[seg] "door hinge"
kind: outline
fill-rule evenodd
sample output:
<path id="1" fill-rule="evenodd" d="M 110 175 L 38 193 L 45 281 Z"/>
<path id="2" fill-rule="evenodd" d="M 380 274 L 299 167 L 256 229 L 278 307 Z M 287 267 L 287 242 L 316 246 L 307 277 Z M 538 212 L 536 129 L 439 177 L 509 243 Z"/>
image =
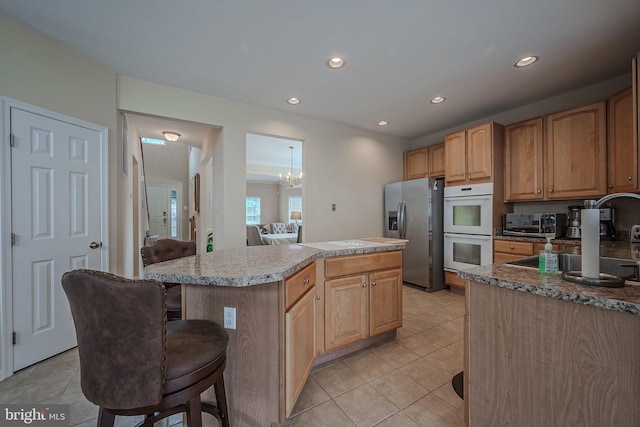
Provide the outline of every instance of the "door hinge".
<path id="1" fill-rule="evenodd" d="M 16 332 L 13 332 L 12 335 L 12 341 L 13 345 L 16 345 L 17 341 L 17 336 Z"/>
<path id="2" fill-rule="evenodd" d="M 10 136 L 10 147 L 14 147 L 15 143 L 15 138 L 14 134 L 11 133 Z"/>
<path id="3" fill-rule="evenodd" d="M 15 233 L 11 233 L 11 245 L 14 246 L 15 246 L 16 242 L 16 237 Z"/>

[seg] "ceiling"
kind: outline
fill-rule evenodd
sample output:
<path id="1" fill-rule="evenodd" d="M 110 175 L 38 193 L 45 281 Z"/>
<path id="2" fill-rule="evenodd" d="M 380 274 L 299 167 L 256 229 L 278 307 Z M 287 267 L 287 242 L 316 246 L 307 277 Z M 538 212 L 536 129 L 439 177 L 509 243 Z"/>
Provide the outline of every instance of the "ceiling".
<path id="1" fill-rule="evenodd" d="M 0 0 L 1 13 L 106 65 L 119 74 L 406 138 L 413 138 L 434 133 L 630 72 L 630 60 L 640 48 L 640 0 L 469 0 L 426 1 L 416 0 L 307 0 L 285 1 L 243 0 L 194 0 L 186 2 L 171 0 L 101 1 L 69 0 Z M 520 57 L 537 54 L 541 60 L 526 69 L 516 69 L 512 66 Z M 331 71 L 324 63 L 335 54 L 346 59 L 346 67 Z M 435 95 L 447 98 L 440 106 L 428 103 Z M 285 102 L 291 96 L 303 100 L 295 107 Z M 385 128 L 376 125 L 381 119 L 390 122 Z"/>

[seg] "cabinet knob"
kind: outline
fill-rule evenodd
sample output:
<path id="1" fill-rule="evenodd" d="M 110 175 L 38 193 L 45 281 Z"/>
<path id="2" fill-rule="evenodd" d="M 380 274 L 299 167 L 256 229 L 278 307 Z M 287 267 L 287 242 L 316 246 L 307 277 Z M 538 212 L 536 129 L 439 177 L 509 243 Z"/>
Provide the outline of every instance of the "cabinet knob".
<path id="1" fill-rule="evenodd" d="M 630 175 L 628 178 L 629 181 L 632 181 L 633 179 L 632 175 L 631 177 Z"/>
<path id="2" fill-rule="evenodd" d="M 510 249 L 514 249 L 514 246 L 512 245 L 509 246 Z"/>
<path id="3" fill-rule="evenodd" d="M 303 280 L 304 285 L 305 284 L 309 284 L 310 280 L 307 278 Z"/>
<path id="4" fill-rule="evenodd" d="M 553 192 L 553 189 L 549 189 L 548 192 L 551 193 Z"/>
<path id="5" fill-rule="evenodd" d="M 537 194 L 541 194 L 541 190 L 537 190 Z"/>
<path id="6" fill-rule="evenodd" d="M 320 296 L 317 295 L 315 298 L 316 301 L 319 301 L 320 300 Z"/>
<path id="7" fill-rule="evenodd" d="M 377 282 L 376 284 L 376 281 L 373 281 L 372 284 L 372 286 L 376 286 Z"/>
<path id="8" fill-rule="evenodd" d="M 613 188 L 613 185 L 612 184 L 608 184 L 608 188 Z"/>
<path id="9" fill-rule="evenodd" d="M 365 288 L 367 287 L 367 284 L 365 283 L 364 282 L 362 286 L 364 287 L 362 288 Z"/>

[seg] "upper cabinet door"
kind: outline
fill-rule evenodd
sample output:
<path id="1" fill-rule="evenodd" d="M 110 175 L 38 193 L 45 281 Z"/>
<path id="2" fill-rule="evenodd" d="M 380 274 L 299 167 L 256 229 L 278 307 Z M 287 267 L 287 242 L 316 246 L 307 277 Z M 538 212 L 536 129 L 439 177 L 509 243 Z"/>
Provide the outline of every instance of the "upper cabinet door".
<path id="1" fill-rule="evenodd" d="M 405 174 L 404 180 L 409 180 L 427 177 L 429 172 L 428 169 L 428 148 L 424 146 L 424 148 L 404 152 Z"/>
<path id="2" fill-rule="evenodd" d="M 439 143 L 428 147 L 429 174 L 430 177 L 440 178 L 445 176 L 445 162 L 444 143 Z"/>
<path id="3" fill-rule="evenodd" d="M 466 155 L 466 130 L 445 136 L 445 184 L 458 185 L 463 184 L 466 179 L 467 170 Z"/>
<path id="4" fill-rule="evenodd" d="M 467 130 L 467 176 L 470 181 L 477 182 L 491 182 L 493 161 L 492 157 L 493 153 L 492 146 L 492 124 L 490 123 L 473 128 Z"/>
<path id="5" fill-rule="evenodd" d="M 608 162 L 609 170 L 608 189 L 609 193 L 618 192 L 633 192 L 638 191 L 637 169 L 638 165 L 638 152 L 633 129 L 634 124 L 633 115 L 633 96 L 632 89 L 630 88 L 613 96 L 608 101 Z"/>
<path id="6" fill-rule="evenodd" d="M 543 118 L 541 117 L 510 125 L 505 128 L 505 157 L 504 161 L 505 171 L 505 201 L 542 200 L 544 196 L 543 187 Z"/>
<path id="7" fill-rule="evenodd" d="M 599 197 L 605 194 L 607 189 L 606 134 L 606 102 L 602 101 L 594 104 L 546 116 L 546 134 L 545 149 L 547 162 L 545 179 L 546 185 L 546 199 L 559 199 Z"/>

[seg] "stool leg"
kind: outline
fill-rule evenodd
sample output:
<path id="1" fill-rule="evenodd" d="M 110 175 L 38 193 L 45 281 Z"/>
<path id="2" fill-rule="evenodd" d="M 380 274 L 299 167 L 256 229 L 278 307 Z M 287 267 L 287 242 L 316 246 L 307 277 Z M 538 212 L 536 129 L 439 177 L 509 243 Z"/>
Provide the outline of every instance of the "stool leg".
<path id="1" fill-rule="evenodd" d="M 186 403 L 187 409 L 187 425 L 190 427 L 202 427 L 202 412 L 201 397 L 202 396 L 198 395 Z"/>
<path id="2" fill-rule="evenodd" d="M 115 415 L 105 410 L 101 407 L 100 406 L 99 410 L 97 427 L 113 427 L 115 422 Z"/>
<path id="3" fill-rule="evenodd" d="M 217 406 L 220 411 L 222 427 L 229 427 L 229 420 L 225 389 L 224 382 L 224 378 L 222 374 L 220 378 L 214 385 L 216 399 Z"/>

